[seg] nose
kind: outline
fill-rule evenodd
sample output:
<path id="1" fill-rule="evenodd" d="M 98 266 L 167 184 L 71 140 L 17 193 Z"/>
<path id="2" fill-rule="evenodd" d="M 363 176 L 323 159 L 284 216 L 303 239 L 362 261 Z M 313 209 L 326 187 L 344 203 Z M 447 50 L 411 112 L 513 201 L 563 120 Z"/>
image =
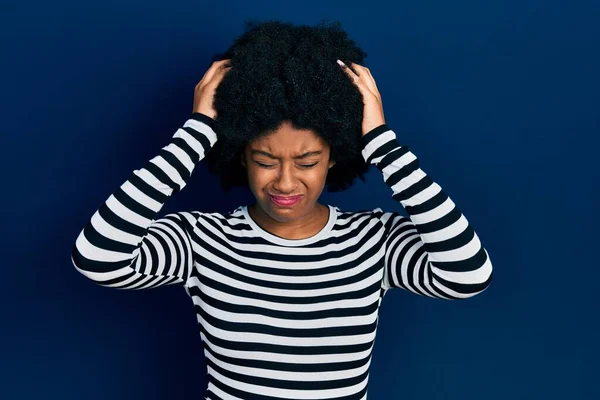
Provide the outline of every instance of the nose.
<path id="1" fill-rule="evenodd" d="M 298 183 L 295 177 L 292 168 L 294 167 L 287 165 L 289 166 L 282 165 L 279 169 L 277 178 L 273 184 L 273 188 L 279 192 L 283 194 L 293 194 L 298 185 Z"/>

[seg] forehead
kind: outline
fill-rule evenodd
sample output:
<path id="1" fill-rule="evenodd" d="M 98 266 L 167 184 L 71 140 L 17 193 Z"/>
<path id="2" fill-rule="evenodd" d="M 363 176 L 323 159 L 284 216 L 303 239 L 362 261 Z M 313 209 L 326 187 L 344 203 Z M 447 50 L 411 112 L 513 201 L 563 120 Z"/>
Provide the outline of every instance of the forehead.
<path id="1" fill-rule="evenodd" d="M 284 152 L 287 150 L 291 151 L 314 150 L 321 149 L 327 146 L 327 142 L 317 135 L 315 131 L 308 129 L 297 129 L 288 121 L 284 121 L 278 129 L 266 135 L 254 139 L 248 146 L 251 149 L 265 149 Z"/>

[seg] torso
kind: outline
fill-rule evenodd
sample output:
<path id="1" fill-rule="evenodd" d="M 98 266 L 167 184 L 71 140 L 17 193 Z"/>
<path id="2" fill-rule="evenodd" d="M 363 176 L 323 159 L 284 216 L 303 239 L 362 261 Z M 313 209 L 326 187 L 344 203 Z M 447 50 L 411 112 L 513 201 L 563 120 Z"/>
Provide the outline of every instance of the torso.
<path id="1" fill-rule="evenodd" d="M 384 294 L 381 283 L 383 272 L 382 224 L 368 213 L 343 213 L 332 207 L 332 214 L 321 231 L 311 237 L 298 240 L 279 238 L 252 223 L 240 208 L 227 215 L 214 213 L 201 216 L 193 233 L 196 241 L 194 270 L 185 288 L 192 300 L 196 311 L 205 354 L 209 381 L 206 398 L 259 398 L 260 394 L 272 398 L 322 399 L 327 398 L 366 399 L 368 374 L 377 326 L 379 306 Z"/>

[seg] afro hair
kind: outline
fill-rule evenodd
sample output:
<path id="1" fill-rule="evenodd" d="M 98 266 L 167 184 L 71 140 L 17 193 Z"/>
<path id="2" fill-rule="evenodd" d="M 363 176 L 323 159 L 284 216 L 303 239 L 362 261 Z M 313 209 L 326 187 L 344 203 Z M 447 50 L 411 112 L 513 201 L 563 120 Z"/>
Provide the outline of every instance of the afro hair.
<path id="1" fill-rule="evenodd" d="M 230 59 L 231 68 L 218 86 L 214 99 L 214 107 L 217 114 L 214 125 L 218 140 L 206 157 L 210 173 L 220 177 L 221 188 L 226 191 L 235 186 L 248 186 L 247 174 L 239 159 L 246 145 L 258 137 L 274 131 L 285 121 L 289 121 L 297 129 L 311 129 L 331 146 L 330 157 L 336 164 L 327 172 L 326 187 L 329 192 L 337 192 L 349 188 L 357 176 L 362 180 L 369 167 L 362 156 L 361 127 L 364 106 L 361 92 L 340 68 L 335 60 L 339 59 L 348 65 L 352 62 L 361 64 L 366 55 L 348 36 L 339 22 L 328 23 L 322 22 L 315 26 L 298 26 L 277 21 L 261 22 L 246 22 L 245 32 L 235 40 L 228 50 L 215 56 L 212 60 Z"/>

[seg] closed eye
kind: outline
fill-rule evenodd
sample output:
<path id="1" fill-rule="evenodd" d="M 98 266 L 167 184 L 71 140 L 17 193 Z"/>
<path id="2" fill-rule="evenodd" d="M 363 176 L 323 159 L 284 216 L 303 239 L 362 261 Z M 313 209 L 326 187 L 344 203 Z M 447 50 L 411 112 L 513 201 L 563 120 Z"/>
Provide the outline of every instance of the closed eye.
<path id="1" fill-rule="evenodd" d="M 319 163 L 317 162 L 316 162 L 312 164 L 301 164 L 299 165 L 303 168 L 311 168 L 315 166 L 315 165 Z"/>
<path id="2" fill-rule="evenodd" d="M 273 167 L 276 165 L 270 165 L 261 163 L 257 161 L 255 161 L 256 164 L 262 167 L 267 168 Z"/>
<path id="3" fill-rule="evenodd" d="M 266 168 L 271 168 L 276 166 L 277 165 L 271 164 L 266 164 L 256 161 L 254 161 L 255 163 L 261 167 Z M 310 164 L 299 164 L 300 167 L 305 169 L 314 167 L 315 166 L 319 163 L 317 162 Z"/>

